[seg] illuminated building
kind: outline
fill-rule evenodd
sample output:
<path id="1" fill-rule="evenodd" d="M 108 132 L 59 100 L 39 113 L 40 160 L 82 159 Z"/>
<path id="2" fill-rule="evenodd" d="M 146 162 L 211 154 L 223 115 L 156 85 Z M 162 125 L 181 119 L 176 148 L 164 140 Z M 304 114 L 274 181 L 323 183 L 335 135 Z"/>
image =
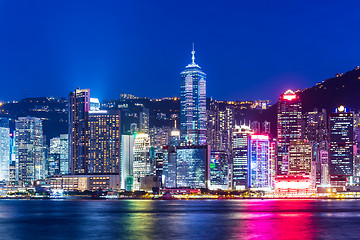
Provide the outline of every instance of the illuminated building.
<path id="1" fill-rule="evenodd" d="M 47 156 L 47 176 L 52 176 L 59 175 L 60 173 L 60 154 L 56 153 L 49 153 Z"/>
<path id="2" fill-rule="evenodd" d="M 15 122 L 15 135 L 16 155 L 17 175 L 17 179 L 21 185 L 25 185 L 30 184 L 35 180 L 43 178 L 45 174 L 43 173 L 45 172 L 43 168 L 44 164 L 43 147 L 43 134 L 42 123 L 41 119 L 33 117 L 20 117 Z"/>
<path id="3" fill-rule="evenodd" d="M 141 178 L 145 177 L 150 174 L 151 170 L 150 148 L 150 139 L 148 134 L 142 133 L 138 133 L 135 138 L 134 142 L 133 153 L 133 190 L 140 190 Z"/>
<path id="4" fill-rule="evenodd" d="M 10 179 L 10 136 L 9 119 L 5 118 L 0 118 L 0 181 L 9 181 Z"/>
<path id="5" fill-rule="evenodd" d="M 70 159 L 70 174 L 83 174 L 87 173 L 87 161 L 88 153 L 87 149 L 88 125 L 88 115 L 90 108 L 90 89 L 77 89 L 69 94 L 69 123 Z"/>
<path id="6" fill-rule="evenodd" d="M 162 149 L 164 145 L 165 146 L 168 145 L 169 139 L 169 135 L 171 134 L 171 130 L 170 127 L 152 127 L 149 132 L 150 140 L 150 145 L 156 148 L 157 149 Z"/>
<path id="7" fill-rule="evenodd" d="M 60 134 L 60 137 L 57 137 L 50 139 L 50 146 L 48 158 L 49 160 L 51 157 L 51 162 L 59 160 L 58 164 L 57 162 L 53 163 L 55 168 L 58 166 L 59 170 L 50 170 L 57 173 L 55 174 L 67 174 L 69 173 L 69 169 L 68 158 L 69 160 L 68 147 L 69 143 L 68 142 L 68 134 Z M 54 155 L 59 155 L 58 157 Z M 49 165 L 49 161 L 48 159 L 48 163 Z"/>
<path id="8" fill-rule="evenodd" d="M 165 183 L 165 187 L 168 188 L 176 188 L 177 186 L 177 158 L 176 147 L 171 145 L 169 147 L 168 145 L 167 153 L 168 155 L 166 163 L 164 167 Z"/>
<path id="9" fill-rule="evenodd" d="M 210 145 L 212 150 L 220 151 L 224 151 L 231 152 L 232 138 L 232 134 L 234 126 L 234 107 L 226 103 L 213 100 L 210 100 L 209 108 L 207 111 L 207 144 Z"/>
<path id="10" fill-rule="evenodd" d="M 111 111 L 100 110 L 96 111 L 90 111 L 88 118 L 88 146 L 87 153 L 88 151 L 87 164 L 87 172 L 90 174 L 112 174 L 119 173 L 121 152 L 120 151 L 120 142 L 121 138 L 120 127 L 120 111 Z"/>
<path id="11" fill-rule="evenodd" d="M 183 146 L 177 147 L 177 187 L 203 188 L 209 188 L 210 172 L 209 160 L 210 154 L 210 148 L 206 144 L 201 146 Z"/>
<path id="12" fill-rule="evenodd" d="M 324 109 L 320 112 L 319 113 L 317 109 L 314 109 L 314 111 L 305 113 L 303 117 L 304 117 L 305 127 L 304 137 L 309 141 L 313 143 L 319 143 L 323 141 L 328 141 L 328 134 L 327 121 L 328 117 L 325 109 Z"/>
<path id="13" fill-rule="evenodd" d="M 249 170 L 248 161 L 248 150 L 249 136 L 253 133 L 249 126 L 243 125 L 241 126 L 236 126 L 233 133 L 232 154 L 232 160 L 233 158 L 232 167 L 232 171 L 233 175 L 232 179 L 233 189 L 240 190 L 245 189 L 248 185 L 248 168 Z"/>
<path id="14" fill-rule="evenodd" d="M 250 135 L 249 150 L 249 179 L 248 188 L 256 188 L 269 189 L 271 186 L 271 176 L 270 147 L 269 136 L 265 135 Z"/>
<path id="15" fill-rule="evenodd" d="M 90 111 L 96 111 L 100 110 L 100 102 L 98 98 L 90 98 Z"/>
<path id="16" fill-rule="evenodd" d="M 149 132 L 149 114 L 150 116 L 149 109 L 147 108 L 143 108 L 143 110 L 144 111 L 140 112 L 139 116 L 139 120 L 140 132 L 143 132 L 148 134 Z"/>
<path id="17" fill-rule="evenodd" d="M 329 156 L 328 151 L 322 150 L 319 152 L 321 167 L 321 179 L 320 184 L 323 185 L 329 185 L 329 173 L 328 154 Z"/>
<path id="18" fill-rule="evenodd" d="M 110 190 L 120 190 L 120 177 L 118 174 L 94 175 L 85 175 L 73 175 L 54 177 L 50 178 L 50 183 L 51 189 L 62 189 L 66 191 L 72 191 L 77 190 L 81 191 L 90 190 L 92 191 L 101 189 L 105 191 Z"/>
<path id="19" fill-rule="evenodd" d="M 346 108 L 341 105 L 335 112 L 330 114 L 329 119 L 329 140 L 330 144 L 329 157 L 329 166 L 330 184 L 333 186 L 346 186 L 347 178 L 353 175 L 353 143 L 354 145 L 353 136 L 353 112 L 348 112 Z"/>
<path id="20" fill-rule="evenodd" d="M 306 140 L 299 140 L 295 141 L 291 141 L 289 148 L 288 170 L 288 175 L 311 175 L 312 171 L 312 147 L 310 142 Z"/>
<path id="21" fill-rule="evenodd" d="M 302 119 L 302 111 L 301 102 L 297 94 L 291 90 L 287 90 L 286 92 L 281 95 L 278 101 L 277 118 L 277 138 L 278 142 L 277 161 L 277 175 L 287 175 L 287 165 L 283 160 L 287 157 L 290 144 L 291 141 L 295 141 L 301 139 Z"/>
<path id="22" fill-rule="evenodd" d="M 181 86 L 180 109 L 180 118 L 181 144 L 184 145 L 206 145 L 206 74 L 201 70 L 200 66 L 195 63 L 195 52 L 193 49 L 192 54 L 192 63 L 186 66 L 185 70 L 181 72 L 181 81 L 180 86 Z"/>
<path id="23" fill-rule="evenodd" d="M 69 143 L 68 134 L 60 134 L 60 174 L 69 174 Z"/>
<path id="24" fill-rule="evenodd" d="M 121 180 L 121 189 L 126 189 L 124 190 L 130 191 L 132 190 L 133 174 L 133 155 L 134 145 L 135 135 L 130 133 L 129 134 L 125 134 L 121 135 L 121 166 L 120 170 Z"/>
<path id="25" fill-rule="evenodd" d="M 230 175 L 229 166 L 229 156 L 227 152 L 225 151 L 211 151 L 210 158 L 210 189 L 217 189 L 228 190 L 229 188 L 229 173 Z"/>
<path id="26" fill-rule="evenodd" d="M 279 195 L 291 196 L 295 196 L 308 195 L 314 193 L 312 189 L 312 183 L 311 179 L 309 175 L 279 175 L 275 177 L 275 183 L 274 185 L 275 193 Z"/>

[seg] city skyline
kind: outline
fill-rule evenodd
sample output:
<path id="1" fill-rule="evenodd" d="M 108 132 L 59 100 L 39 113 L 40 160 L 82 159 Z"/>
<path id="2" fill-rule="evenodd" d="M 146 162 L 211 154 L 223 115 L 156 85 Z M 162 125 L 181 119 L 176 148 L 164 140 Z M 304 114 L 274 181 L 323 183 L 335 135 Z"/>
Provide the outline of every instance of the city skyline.
<path id="1" fill-rule="evenodd" d="M 129 3 L 119 3 L 111 0 L 106 4 L 75 2 L 50 3 L 45 1 L 30 2 L 22 1 L 2 1 L 0 7 L 0 30 L 6 36 L 0 39 L 0 49 L 3 53 L 0 59 L 0 69 L 5 86 L 0 92 L 3 100 L 21 99 L 25 96 L 34 97 L 47 95 L 65 97 L 69 90 L 77 87 L 93 89 L 93 94 L 102 100 L 116 98 L 121 92 L 154 98 L 179 96 L 178 74 L 186 64 L 191 48 L 191 43 L 195 42 L 198 62 L 208 75 L 207 86 L 208 97 L 224 100 L 269 99 L 275 102 L 278 95 L 288 89 L 304 89 L 333 76 L 337 73 L 352 69 L 359 63 L 356 31 L 357 15 L 355 11 L 357 2 L 347 5 L 333 2 L 324 4 L 316 3 L 307 8 L 308 2 L 301 5 L 294 3 L 268 3 L 264 0 L 258 4 L 249 3 L 229 5 L 211 2 L 207 4 L 200 2 L 180 5 L 175 7 L 167 3 L 151 5 L 145 2 Z M 338 45 L 346 34 L 353 38 L 346 38 L 346 44 Z"/>

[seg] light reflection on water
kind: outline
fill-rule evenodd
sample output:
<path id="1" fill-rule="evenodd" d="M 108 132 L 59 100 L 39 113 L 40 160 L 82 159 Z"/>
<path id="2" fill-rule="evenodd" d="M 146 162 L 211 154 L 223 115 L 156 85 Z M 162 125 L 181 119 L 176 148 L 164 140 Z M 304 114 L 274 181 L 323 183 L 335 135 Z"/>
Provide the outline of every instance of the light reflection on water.
<path id="1" fill-rule="evenodd" d="M 354 200 L 345 201 L 297 200 L 230 200 L 160 201 L 138 200 L 102 201 L 31 200 L 0 200 L 0 239 L 357 239 L 360 232 L 360 201 Z"/>

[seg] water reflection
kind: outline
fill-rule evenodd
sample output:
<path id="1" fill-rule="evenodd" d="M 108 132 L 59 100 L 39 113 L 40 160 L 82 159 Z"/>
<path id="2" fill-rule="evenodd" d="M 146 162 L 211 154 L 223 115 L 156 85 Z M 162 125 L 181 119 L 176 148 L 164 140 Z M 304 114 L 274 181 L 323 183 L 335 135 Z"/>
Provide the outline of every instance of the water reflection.
<path id="1" fill-rule="evenodd" d="M 218 201 L 214 200 L 204 201 L 150 201 L 142 200 L 106 201 L 36 201 L 0 200 L 0 233 L 1 239 L 158 239 L 357 239 L 360 228 L 360 201 L 276 200 L 262 200 Z"/>

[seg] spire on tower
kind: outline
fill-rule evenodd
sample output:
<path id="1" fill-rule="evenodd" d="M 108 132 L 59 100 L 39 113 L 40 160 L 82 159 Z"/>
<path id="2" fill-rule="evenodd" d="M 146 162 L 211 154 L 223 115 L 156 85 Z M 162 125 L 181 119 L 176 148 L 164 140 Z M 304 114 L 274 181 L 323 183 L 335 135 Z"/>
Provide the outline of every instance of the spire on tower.
<path id="1" fill-rule="evenodd" d="M 192 63 L 194 66 L 195 62 L 195 54 L 194 45 L 194 41 L 193 43 L 193 49 L 191 53 L 192 55 Z"/>

